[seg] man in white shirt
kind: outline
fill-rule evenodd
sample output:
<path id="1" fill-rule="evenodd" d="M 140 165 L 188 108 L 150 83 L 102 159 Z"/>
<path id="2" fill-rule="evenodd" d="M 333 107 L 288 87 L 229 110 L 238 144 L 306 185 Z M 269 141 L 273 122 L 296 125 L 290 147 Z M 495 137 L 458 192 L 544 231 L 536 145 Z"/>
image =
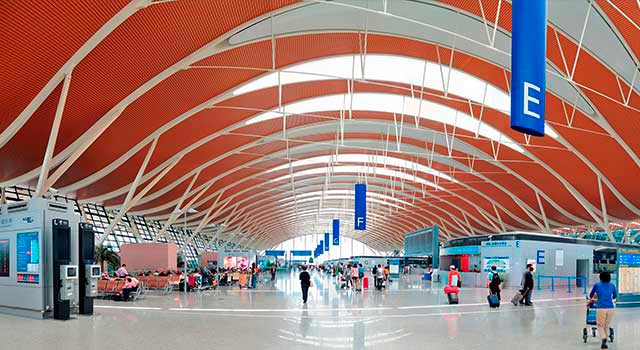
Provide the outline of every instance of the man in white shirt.
<path id="1" fill-rule="evenodd" d="M 128 273 L 126 269 L 126 264 L 122 264 L 120 268 L 116 271 L 116 277 L 124 278 L 125 277 L 129 274 Z"/>

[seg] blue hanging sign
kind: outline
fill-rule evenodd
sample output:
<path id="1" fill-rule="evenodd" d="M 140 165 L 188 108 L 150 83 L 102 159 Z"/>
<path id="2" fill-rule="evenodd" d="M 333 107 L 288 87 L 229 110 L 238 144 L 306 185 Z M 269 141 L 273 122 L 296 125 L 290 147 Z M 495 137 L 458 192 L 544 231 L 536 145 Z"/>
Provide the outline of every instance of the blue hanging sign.
<path id="1" fill-rule="evenodd" d="M 354 230 L 366 230 L 366 184 L 355 184 L 355 205 Z"/>
<path id="2" fill-rule="evenodd" d="M 313 252 L 309 250 L 291 250 L 291 255 L 295 257 L 308 256 L 312 256 L 313 254 Z"/>
<path id="3" fill-rule="evenodd" d="M 512 54 L 511 67 L 512 71 L 511 84 L 511 128 L 522 133 L 538 136 L 544 136 L 545 122 L 546 58 L 547 0 L 512 0 Z"/>
<path id="4" fill-rule="evenodd" d="M 324 250 L 324 241 L 322 240 L 321 239 L 318 245 L 318 251 L 320 255 L 323 254 Z"/>
<path id="5" fill-rule="evenodd" d="M 283 250 L 266 250 L 265 252 L 265 256 L 276 256 L 274 257 L 281 256 L 285 256 L 285 253 L 287 253 Z"/>
<path id="6" fill-rule="evenodd" d="M 325 251 L 329 251 L 330 249 L 330 236 L 328 232 L 324 234 L 324 249 Z"/>
<path id="7" fill-rule="evenodd" d="M 340 224 L 338 219 L 334 219 L 333 222 L 333 233 L 332 231 L 333 237 L 331 238 L 333 238 L 332 242 L 334 246 L 339 246 L 340 240 L 339 241 L 339 236 Z"/>

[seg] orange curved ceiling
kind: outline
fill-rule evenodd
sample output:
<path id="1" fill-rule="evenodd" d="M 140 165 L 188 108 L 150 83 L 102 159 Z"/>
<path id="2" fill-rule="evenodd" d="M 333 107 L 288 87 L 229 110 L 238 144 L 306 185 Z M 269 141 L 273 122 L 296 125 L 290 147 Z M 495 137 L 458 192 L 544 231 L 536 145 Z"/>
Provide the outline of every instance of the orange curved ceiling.
<path id="1" fill-rule="evenodd" d="M 483 95 L 470 84 L 457 92 L 448 90 L 452 79 L 470 79 L 500 96 L 509 95 L 511 3 L 503 0 L 417 2 L 413 1 L 381 2 L 365 8 L 357 1 L 332 2 L 264 1 L 104 1 L 89 5 L 83 1 L 48 2 L 11 0 L 0 8 L 0 35 L 5 49 L 0 61 L 0 186 L 27 185 L 45 192 L 50 186 L 71 197 L 171 223 L 176 220 L 174 210 L 189 207 L 198 210 L 187 218 L 192 230 L 203 230 L 213 224 L 224 224 L 224 231 L 258 247 L 268 247 L 298 235 L 325 231 L 334 216 L 351 225 L 353 201 L 347 197 L 357 181 L 369 183 L 371 224 L 359 238 L 371 246 L 386 250 L 399 247 L 406 232 L 438 223 L 447 237 L 516 230 L 544 232 L 581 225 L 608 227 L 609 222 L 630 221 L 640 217 L 640 122 L 640 43 L 640 10 L 634 2 L 619 0 L 550 2 L 547 45 L 548 81 L 546 116 L 550 134 L 542 138 L 529 138 L 510 130 L 507 112 L 473 96 Z M 384 75 L 398 68 L 390 63 L 373 79 L 355 73 L 366 68 L 367 57 L 390 62 L 420 62 L 441 72 L 441 88 L 424 82 L 434 77 Z M 425 106 L 437 106 L 420 116 L 365 104 L 354 109 L 350 104 L 368 98 L 414 100 Z M 352 75 L 326 75 L 330 64 L 351 56 Z M 342 95 L 343 106 L 322 105 L 300 112 L 295 108 Z M 289 81 L 284 76 L 302 67 L 305 78 Z M 468 121 L 447 123 L 443 110 Z M 50 162 L 44 161 L 52 135 L 55 139 Z M 566 16 L 567 5 L 575 14 Z"/>

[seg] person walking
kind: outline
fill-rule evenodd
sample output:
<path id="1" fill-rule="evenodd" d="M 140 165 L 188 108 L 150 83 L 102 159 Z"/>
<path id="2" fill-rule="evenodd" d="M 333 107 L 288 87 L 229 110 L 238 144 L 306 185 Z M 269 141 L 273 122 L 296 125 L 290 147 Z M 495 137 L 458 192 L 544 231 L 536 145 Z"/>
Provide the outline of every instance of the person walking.
<path id="1" fill-rule="evenodd" d="M 362 264 L 358 264 L 358 289 L 357 287 L 356 291 L 362 291 L 363 285 L 363 280 L 365 276 L 365 269 Z"/>
<path id="2" fill-rule="evenodd" d="M 251 289 L 256 289 L 257 285 L 258 273 L 258 269 L 255 262 L 253 263 L 252 263 L 250 272 L 251 274 Z"/>
<path id="3" fill-rule="evenodd" d="M 378 265 L 377 269 L 376 270 L 376 287 L 378 290 L 382 290 L 384 278 L 385 278 L 384 267 L 383 269 L 382 265 Z"/>
<path id="4" fill-rule="evenodd" d="M 301 284 L 302 295 L 303 303 L 305 304 L 307 303 L 308 295 L 308 291 L 311 285 L 311 280 L 309 272 L 307 271 L 307 267 L 308 266 L 305 265 L 301 266 L 302 270 L 299 275 L 299 279 Z"/>
<path id="5" fill-rule="evenodd" d="M 461 274 L 459 273 L 454 265 L 450 265 L 450 270 L 448 274 L 448 286 L 460 288 L 461 286 Z"/>
<path id="6" fill-rule="evenodd" d="M 356 291 L 358 291 L 359 279 L 359 273 L 357 264 L 354 263 L 351 268 L 350 273 L 352 285 L 352 288 Z"/>
<path id="7" fill-rule="evenodd" d="M 495 265 L 491 267 L 490 278 L 489 277 L 490 282 L 488 286 L 489 286 L 490 293 L 496 295 L 501 302 L 501 292 L 500 285 L 502 282 L 497 271 L 497 267 Z"/>
<path id="8" fill-rule="evenodd" d="M 372 270 L 372 275 L 374 283 L 375 288 L 377 289 L 378 285 L 377 274 L 378 269 L 378 265 L 375 265 L 374 263 Z"/>
<path id="9" fill-rule="evenodd" d="M 532 306 L 531 298 L 534 285 L 533 271 L 534 271 L 532 264 L 527 264 L 523 277 L 522 285 L 523 289 L 523 300 L 525 306 Z"/>
<path id="10" fill-rule="evenodd" d="M 611 283 L 611 274 L 607 271 L 602 271 L 599 276 L 600 281 L 594 285 L 589 295 L 590 303 L 596 302 L 596 315 L 598 332 L 602 340 L 601 349 L 608 349 L 607 343 L 608 339 L 611 335 L 610 330 L 611 323 L 614 315 L 614 305 L 613 301 L 617 298 L 617 291 L 615 285 Z"/>

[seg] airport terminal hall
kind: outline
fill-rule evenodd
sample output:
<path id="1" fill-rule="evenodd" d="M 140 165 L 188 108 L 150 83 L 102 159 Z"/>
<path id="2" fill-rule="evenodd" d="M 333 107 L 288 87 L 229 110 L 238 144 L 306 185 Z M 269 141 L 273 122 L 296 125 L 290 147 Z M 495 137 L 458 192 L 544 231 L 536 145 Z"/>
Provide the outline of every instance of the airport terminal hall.
<path id="1" fill-rule="evenodd" d="M 0 0 L 0 350 L 227 349 L 283 349 L 640 350 L 640 0 Z"/>

